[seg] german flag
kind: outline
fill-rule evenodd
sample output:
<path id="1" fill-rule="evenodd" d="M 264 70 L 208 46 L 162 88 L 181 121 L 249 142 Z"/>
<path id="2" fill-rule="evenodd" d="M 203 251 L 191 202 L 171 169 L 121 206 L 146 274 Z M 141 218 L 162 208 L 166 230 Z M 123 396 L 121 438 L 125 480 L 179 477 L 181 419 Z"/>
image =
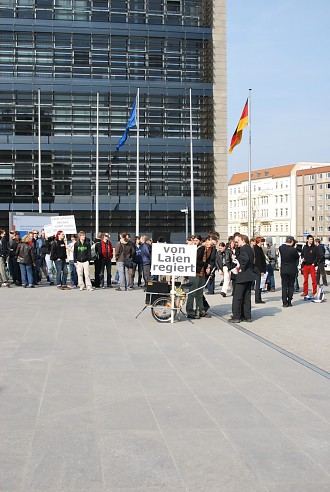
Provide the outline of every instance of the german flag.
<path id="1" fill-rule="evenodd" d="M 232 137 L 230 147 L 228 153 L 232 153 L 233 150 L 235 146 L 236 146 L 241 142 L 242 138 L 242 132 L 244 128 L 248 125 L 248 100 L 247 100 L 245 105 L 243 111 L 236 129 Z"/>

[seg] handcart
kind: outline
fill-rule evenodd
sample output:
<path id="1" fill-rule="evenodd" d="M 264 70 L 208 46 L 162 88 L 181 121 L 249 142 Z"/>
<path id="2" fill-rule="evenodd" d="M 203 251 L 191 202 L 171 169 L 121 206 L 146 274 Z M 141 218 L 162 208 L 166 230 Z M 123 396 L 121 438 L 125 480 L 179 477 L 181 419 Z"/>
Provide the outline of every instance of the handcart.
<path id="1" fill-rule="evenodd" d="M 215 268 L 204 285 L 189 292 L 191 285 L 189 282 L 181 282 L 175 281 L 171 289 L 171 285 L 166 282 L 162 282 L 151 280 L 147 282 L 145 305 L 141 312 L 135 317 L 137 318 L 147 307 L 151 307 L 151 313 L 154 319 L 159 322 L 164 323 L 170 322 L 171 320 L 180 321 L 181 317 L 187 317 L 183 310 L 185 304 L 188 296 L 197 291 L 206 287 L 212 275 L 214 275 Z"/>

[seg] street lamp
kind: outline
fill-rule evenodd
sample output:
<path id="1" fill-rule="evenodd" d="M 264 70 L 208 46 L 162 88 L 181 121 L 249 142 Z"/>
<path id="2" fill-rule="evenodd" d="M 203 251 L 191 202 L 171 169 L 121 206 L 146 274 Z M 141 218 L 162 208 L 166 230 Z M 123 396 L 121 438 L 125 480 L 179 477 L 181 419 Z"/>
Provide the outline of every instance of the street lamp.
<path id="1" fill-rule="evenodd" d="M 188 216 L 189 210 L 187 206 L 185 209 L 183 209 L 179 210 L 183 213 L 185 213 L 185 232 L 186 238 L 187 240 L 188 234 Z"/>

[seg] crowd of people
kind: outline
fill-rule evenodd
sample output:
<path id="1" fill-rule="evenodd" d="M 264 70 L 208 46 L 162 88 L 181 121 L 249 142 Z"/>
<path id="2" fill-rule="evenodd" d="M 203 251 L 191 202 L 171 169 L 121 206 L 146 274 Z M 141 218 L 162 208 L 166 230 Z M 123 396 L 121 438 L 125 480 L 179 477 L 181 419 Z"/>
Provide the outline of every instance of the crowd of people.
<path id="1" fill-rule="evenodd" d="M 22 286 L 26 288 L 35 288 L 44 277 L 49 286 L 55 286 L 60 290 L 77 289 L 91 291 L 97 288 L 112 288 L 115 283 L 117 291 L 134 289 L 134 279 L 137 274 L 137 286 L 142 287 L 142 278 L 145 286 L 150 275 L 151 261 L 151 241 L 147 236 L 135 237 L 133 242 L 127 232 L 120 233 L 120 238 L 115 247 L 111 243 L 109 234 L 99 232 L 93 244 L 87 237 L 85 232 L 81 231 L 77 234 L 72 234 L 68 242 L 64 231 L 58 231 L 55 236 L 46 237 L 44 230 L 39 231 L 33 230 L 21 238 L 18 231 L 10 231 L 8 240 L 4 229 L 0 231 L 0 274 L 2 287 L 10 287 L 11 285 Z M 114 259 L 116 264 L 116 278 L 112 281 L 112 266 Z M 90 264 L 93 260 L 94 267 L 94 278 L 91 280 Z"/>
<path id="2" fill-rule="evenodd" d="M 220 235 L 215 231 L 211 231 L 206 238 L 196 235 L 187 238 L 187 244 L 193 244 L 197 246 L 196 267 L 196 276 L 188 278 L 190 285 L 186 308 L 188 318 L 196 319 L 212 317 L 208 312 L 209 306 L 205 295 L 215 295 L 215 270 L 221 275 L 221 296 L 226 297 L 231 286 L 232 300 L 232 317 L 229 321 L 235 323 L 252 321 L 251 312 L 251 293 L 254 288 L 255 304 L 263 304 L 262 292 L 275 290 L 275 278 L 274 273 L 276 260 L 280 269 L 283 307 L 291 307 L 294 292 L 299 292 L 298 267 L 300 267 L 304 277 L 302 296 L 307 296 L 309 276 L 312 282 L 312 295 L 316 296 L 318 284 L 328 285 L 325 270 L 325 250 L 319 239 L 309 235 L 300 256 L 295 246 L 297 242 L 292 236 L 287 236 L 285 243 L 280 246 L 277 254 L 271 239 L 258 236 L 250 240 L 247 236 L 238 232 L 228 238 L 226 243 L 220 241 Z M 63 231 L 58 231 L 55 236 L 47 238 L 44 230 L 34 230 L 20 238 L 18 231 L 10 231 L 8 240 L 4 229 L 0 233 L 0 274 L 2 287 L 9 287 L 13 285 L 33 288 L 39 284 L 43 276 L 48 284 L 62 290 L 76 289 L 91 291 L 97 288 L 114 288 L 118 291 L 128 291 L 138 287 L 146 289 L 147 283 L 150 278 L 152 241 L 145 235 L 135 237 L 133 242 L 128 232 L 122 232 L 114 248 L 108 233 L 98 233 L 94 243 L 89 240 L 84 231 L 71 235 L 69 242 Z M 90 264 L 93 259 L 95 277 L 91 279 Z M 112 269 L 114 261 L 116 265 L 116 273 L 113 280 Z"/>
<path id="3" fill-rule="evenodd" d="M 299 292 L 299 268 L 304 277 L 303 290 L 302 296 L 308 297 L 308 284 L 310 275 L 312 283 L 312 297 L 316 297 L 319 284 L 327 285 L 327 281 L 325 269 L 325 249 L 320 240 L 309 235 L 300 256 L 296 248 L 298 242 L 291 236 L 287 236 L 286 241 L 279 247 L 278 254 L 270 238 L 265 238 L 258 236 L 250 240 L 247 236 L 238 232 L 228 238 L 228 243 L 219 242 L 219 235 L 214 231 L 203 241 L 199 235 L 188 238 L 188 243 L 197 245 L 197 277 L 189 281 L 192 294 L 188 296 L 187 307 L 187 316 L 194 319 L 211 316 L 207 313 L 209 307 L 202 290 L 200 286 L 207 284 L 207 295 L 214 295 L 215 278 L 212 274 L 215 270 L 219 271 L 222 277 L 220 294 L 226 298 L 230 284 L 232 295 L 232 316 L 229 323 L 251 322 L 251 295 L 254 288 L 255 304 L 264 304 L 262 297 L 262 292 L 275 291 L 275 278 L 274 274 L 276 262 L 279 267 L 281 280 L 282 304 L 284 308 L 292 307 L 293 292 Z"/>

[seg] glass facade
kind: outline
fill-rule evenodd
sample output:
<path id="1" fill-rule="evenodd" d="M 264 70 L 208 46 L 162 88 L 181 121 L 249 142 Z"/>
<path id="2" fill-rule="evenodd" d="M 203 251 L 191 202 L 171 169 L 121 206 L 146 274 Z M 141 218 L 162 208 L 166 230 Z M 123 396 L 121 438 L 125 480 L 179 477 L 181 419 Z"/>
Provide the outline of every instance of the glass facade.
<path id="1" fill-rule="evenodd" d="M 115 147 L 124 130 L 138 87 L 140 91 L 140 161 L 141 233 L 161 228 L 183 233 L 185 217 L 179 210 L 190 204 L 190 146 L 189 89 L 192 88 L 195 194 L 196 198 L 195 215 L 196 231 L 212 230 L 214 218 L 213 100 L 212 96 L 213 60 L 211 23 L 212 1 L 201 0 L 0 0 L 0 220 L 5 227 L 8 222 L 8 212 L 12 210 L 38 211 L 38 88 L 41 95 L 41 126 L 42 198 L 44 211 L 75 215 L 78 227 L 91 232 L 95 229 L 96 96 L 99 92 L 99 164 L 100 228 L 118 232 L 124 228 L 135 229 L 136 151 L 135 129 L 119 153 L 115 152 Z"/>

